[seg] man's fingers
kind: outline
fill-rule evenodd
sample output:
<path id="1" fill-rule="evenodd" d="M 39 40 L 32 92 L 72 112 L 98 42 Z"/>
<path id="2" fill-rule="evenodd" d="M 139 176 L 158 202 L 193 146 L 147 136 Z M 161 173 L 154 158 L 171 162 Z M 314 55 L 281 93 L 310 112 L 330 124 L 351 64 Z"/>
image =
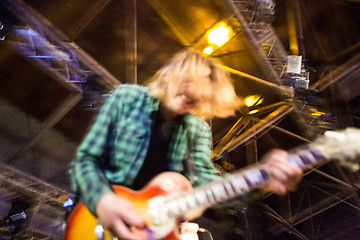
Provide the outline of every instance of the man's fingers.
<path id="1" fill-rule="evenodd" d="M 278 180 L 278 181 L 285 182 L 288 178 L 288 176 L 286 172 L 281 169 L 277 167 L 276 168 L 274 167 L 269 167 L 270 173 L 271 171 L 272 178 L 274 178 Z"/>
<path id="2" fill-rule="evenodd" d="M 139 239 L 136 233 L 135 235 L 124 223 L 125 222 L 120 221 L 116 221 L 113 225 L 112 231 L 114 232 L 119 239 Z"/>
<path id="3" fill-rule="evenodd" d="M 265 191 L 272 192 L 273 192 L 279 195 L 284 195 L 287 191 L 287 190 L 284 184 L 278 181 L 274 180 L 273 180 L 269 182 L 268 182 L 265 187 Z"/>
<path id="4" fill-rule="evenodd" d="M 137 236 L 141 233 L 145 233 L 145 221 L 143 217 L 136 212 L 129 200 L 120 197 L 113 193 L 109 193 L 103 195 L 98 202 L 96 209 L 97 215 L 101 222 L 105 228 L 111 230 L 115 234 L 122 239 L 146 239 L 146 234 L 144 238 Z M 137 231 L 133 231 L 129 228 L 135 227 Z"/>
<path id="5" fill-rule="evenodd" d="M 295 191 L 302 178 L 302 175 L 295 175 L 290 177 L 288 182 L 287 183 L 287 189 L 291 191 Z"/>
<path id="6" fill-rule="evenodd" d="M 303 173 L 302 169 L 298 167 L 293 165 L 287 161 L 288 153 L 282 150 L 275 149 L 266 154 L 263 159 L 268 170 L 272 176 L 268 183 L 264 185 L 264 190 L 273 192 L 281 195 L 285 194 L 287 190 L 291 191 L 295 191 L 302 177 Z"/>
<path id="7" fill-rule="evenodd" d="M 145 226 L 145 222 L 144 218 L 137 213 L 134 209 L 132 209 L 125 213 L 122 213 L 122 218 L 125 223 L 131 226 L 133 226 L 139 228 L 144 228 Z"/>

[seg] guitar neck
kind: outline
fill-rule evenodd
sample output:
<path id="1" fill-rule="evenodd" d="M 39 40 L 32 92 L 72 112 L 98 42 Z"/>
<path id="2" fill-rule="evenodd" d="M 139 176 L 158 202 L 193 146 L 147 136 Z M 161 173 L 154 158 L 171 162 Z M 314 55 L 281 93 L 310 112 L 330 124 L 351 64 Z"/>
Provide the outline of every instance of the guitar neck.
<path id="1" fill-rule="evenodd" d="M 184 193 L 179 196 L 170 196 L 164 199 L 165 206 L 168 210 L 168 214 L 172 217 L 181 216 L 187 212 L 197 208 L 207 208 L 237 196 L 242 195 L 256 188 L 270 179 L 271 175 L 266 169 L 264 165 L 259 165 L 257 166 L 249 167 L 240 171 L 238 171 L 233 174 L 225 176 L 222 180 L 213 182 L 196 188 L 190 192 Z M 326 160 L 325 155 L 318 149 L 311 148 L 311 145 L 307 145 L 300 148 L 296 149 L 289 153 L 288 162 L 304 169 L 320 163 Z"/>

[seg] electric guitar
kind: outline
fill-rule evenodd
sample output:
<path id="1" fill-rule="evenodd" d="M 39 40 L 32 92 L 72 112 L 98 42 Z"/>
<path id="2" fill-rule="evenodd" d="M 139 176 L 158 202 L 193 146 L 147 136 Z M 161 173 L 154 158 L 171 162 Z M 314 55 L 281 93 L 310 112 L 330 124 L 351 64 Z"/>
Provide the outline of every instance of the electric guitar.
<path id="1" fill-rule="evenodd" d="M 121 186 L 112 186 L 116 194 L 131 201 L 135 209 L 140 214 L 146 219 L 147 226 L 151 233 L 148 239 L 178 239 L 176 228 L 177 226 L 177 221 L 180 217 L 189 220 L 199 217 L 205 209 L 216 204 L 245 193 L 256 188 L 268 180 L 272 176 L 262 164 L 255 166 L 251 166 L 224 177 L 220 181 L 216 181 L 193 189 L 187 179 L 180 174 L 173 172 L 165 172 L 158 175 L 153 179 L 140 191 L 134 191 Z M 335 160 L 356 159 L 360 154 L 360 129 L 348 128 L 341 131 L 328 131 L 313 142 L 309 144 L 301 146 L 290 151 L 288 161 L 293 164 L 304 169 L 310 168 L 315 165 L 331 160 Z M 93 216 L 81 202 L 75 208 L 69 217 L 65 233 L 65 240 L 110 240 L 117 239 L 107 230 L 102 228 L 95 216 Z"/>

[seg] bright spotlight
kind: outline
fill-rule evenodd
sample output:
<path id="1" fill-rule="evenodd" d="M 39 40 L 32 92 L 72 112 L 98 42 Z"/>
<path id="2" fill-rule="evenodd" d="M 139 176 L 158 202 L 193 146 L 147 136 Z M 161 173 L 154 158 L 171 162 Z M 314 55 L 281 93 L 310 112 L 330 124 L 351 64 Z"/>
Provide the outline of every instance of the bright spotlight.
<path id="1" fill-rule="evenodd" d="M 262 96 L 258 95 L 249 95 L 251 96 L 247 96 L 244 100 L 245 105 L 248 107 L 250 107 L 261 104 L 263 101 L 264 100 Z"/>
<path id="2" fill-rule="evenodd" d="M 203 53 L 207 55 L 209 55 L 213 52 L 214 48 L 211 46 L 207 46 L 207 47 L 203 49 Z"/>
<path id="3" fill-rule="evenodd" d="M 215 27 L 209 30 L 206 35 L 206 38 L 209 44 L 215 45 L 219 47 L 220 47 L 226 43 L 227 42 L 228 42 L 231 36 L 233 31 L 231 27 L 225 23 L 223 22 L 218 23 L 220 24 L 215 25 Z"/>

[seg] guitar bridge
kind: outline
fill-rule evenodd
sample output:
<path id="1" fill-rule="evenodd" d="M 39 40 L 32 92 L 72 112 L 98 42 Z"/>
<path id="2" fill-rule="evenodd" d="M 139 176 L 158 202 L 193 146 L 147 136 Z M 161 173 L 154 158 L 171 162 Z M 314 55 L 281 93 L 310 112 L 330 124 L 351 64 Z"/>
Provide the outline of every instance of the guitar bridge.
<path id="1" fill-rule="evenodd" d="M 150 217 L 151 217 L 153 226 L 154 225 L 160 225 L 166 223 L 166 220 L 167 222 L 169 218 L 168 215 L 168 208 L 165 206 L 164 201 L 164 197 L 162 196 L 158 196 L 148 200 L 148 207 L 149 207 L 147 212 Z"/>

